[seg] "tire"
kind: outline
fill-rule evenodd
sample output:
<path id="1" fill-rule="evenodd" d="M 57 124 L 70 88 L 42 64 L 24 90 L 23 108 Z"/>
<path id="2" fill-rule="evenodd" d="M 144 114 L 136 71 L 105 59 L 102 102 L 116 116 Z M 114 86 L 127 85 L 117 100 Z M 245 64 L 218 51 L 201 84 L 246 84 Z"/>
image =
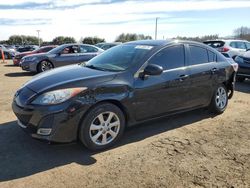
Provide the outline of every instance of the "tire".
<path id="1" fill-rule="evenodd" d="M 39 63 L 38 67 L 38 71 L 39 73 L 42 72 L 49 70 L 54 68 L 53 64 L 51 62 L 47 60 L 43 60 Z"/>
<path id="2" fill-rule="evenodd" d="M 226 88 L 222 83 L 221 85 L 220 85 L 215 89 L 214 94 L 212 98 L 211 105 L 210 103 L 210 108 L 211 112 L 215 113 L 216 114 L 222 114 L 225 110 L 228 104 L 228 92 Z"/>
<path id="3" fill-rule="evenodd" d="M 237 76 L 236 79 L 237 82 L 243 82 L 245 79 L 245 77 L 239 76 Z"/>
<path id="4" fill-rule="evenodd" d="M 95 106 L 87 113 L 85 117 L 84 117 L 79 129 L 79 138 L 82 143 L 89 149 L 94 151 L 107 149 L 113 145 L 121 138 L 125 128 L 125 118 L 123 113 L 119 107 L 110 103 L 102 103 Z M 112 126 L 110 125 L 113 124 Z"/>

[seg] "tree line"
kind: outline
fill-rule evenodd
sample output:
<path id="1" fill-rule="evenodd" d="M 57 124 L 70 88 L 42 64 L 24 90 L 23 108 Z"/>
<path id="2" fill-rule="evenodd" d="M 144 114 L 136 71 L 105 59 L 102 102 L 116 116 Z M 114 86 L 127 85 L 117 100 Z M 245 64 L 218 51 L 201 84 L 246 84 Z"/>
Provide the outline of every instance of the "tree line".
<path id="1" fill-rule="evenodd" d="M 38 45 L 39 41 L 38 37 L 33 36 L 19 35 L 11 35 L 8 40 L 4 41 L 0 41 L 0 44 L 19 45 Z M 150 36 L 146 36 L 142 34 L 130 33 L 123 33 L 116 37 L 115 42 L 125 42 L 137 40 L 152 39 L 152 37 Z M 59 37 L 55 37 L 52 41 L 44 41 L 40 38 L 40 43 L 43 45 L 58 45 L 70 43 L 76 43 L 76 39 L 72 37 L 58 36 Z M 240 39 L 249 40 L 250 42 L 250 27 L 245 27 L 243 26 L 238 28 L 233 31 L 233 38 Z M 173 39 L 187 40 L 191 40 L 201 42 L 207 40 L 212 40 L 219 39 L 219 34 L 214 34 L 216 35 L 207 35 L 199 37 L 186 37 L 178 36 Z M 103 42 L 106 42 L 104 38 L 100 38 L 96 36 L 93 37 L 89 36 L 88 37 L 82 38 L 77 42 L 88 44 L 95 44 Z"/>

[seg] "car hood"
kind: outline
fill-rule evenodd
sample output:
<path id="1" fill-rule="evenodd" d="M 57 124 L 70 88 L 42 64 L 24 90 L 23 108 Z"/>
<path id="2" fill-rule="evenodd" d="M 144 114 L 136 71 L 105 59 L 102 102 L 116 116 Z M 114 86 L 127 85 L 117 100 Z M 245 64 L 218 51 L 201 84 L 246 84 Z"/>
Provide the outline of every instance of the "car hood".
<path id="1" fill-rule="evenodd" d="M 23 86 L 26 87 L 37 93 L 40 93 L 49 90 L 62 88 L 69 87 L 88 87 L 88 84 L 92 86 L 102 82 L 105 82 L 113 79 L 117 73 L 115 72 L 111 72 L 95 70 L 93 69 L 87 68 L 81 65 L 68 65 L 70 66 L 66 66 L 59 68 L 58 68 L 41 73 L 34 77 Z"/>

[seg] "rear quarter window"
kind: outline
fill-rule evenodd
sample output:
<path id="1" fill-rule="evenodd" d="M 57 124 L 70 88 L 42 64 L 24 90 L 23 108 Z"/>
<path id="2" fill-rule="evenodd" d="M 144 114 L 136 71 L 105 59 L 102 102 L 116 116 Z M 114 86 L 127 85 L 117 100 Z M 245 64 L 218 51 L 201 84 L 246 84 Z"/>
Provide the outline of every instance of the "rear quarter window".
<path id="1" fill-rule="evenodd" d="M 216 60 L 216 54 L 213 52 L 209 50 L 208 51 L 207 49 L 208 53 L 209 62 L 215 62 Z"/>

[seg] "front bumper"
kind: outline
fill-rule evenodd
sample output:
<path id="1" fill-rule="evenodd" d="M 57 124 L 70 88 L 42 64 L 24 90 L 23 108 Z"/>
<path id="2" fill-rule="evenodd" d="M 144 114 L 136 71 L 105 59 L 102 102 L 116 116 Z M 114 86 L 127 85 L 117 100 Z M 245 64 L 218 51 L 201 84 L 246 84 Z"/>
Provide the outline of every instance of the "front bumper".
<path id="1" fill-rule="evenodd" d="M 50 142 L 58 142 L 62 143 L 71 142 L 77 139 L 78 126 L 79 126 L 82 117 L 89 107 L 85 105 L 80 105 L 75 102 L 75 104 L 71 103 L 61 104 L 52 106 L 28 107 L 24 107 L 18 106 L 14 99 L 12 106 L 13 111 L 17 117 L 19 126 L 34 138 L 44 140 Z M 50 130 L 48 135 L 41 134 L 41 130 Z M 71 110 L 74 109 L 74 111 Z"/>
<path id="2" fill-rule="evenodd" d="M 20 62 L 20 66 L 22 69 L 23 70 L 33 72 L 37 72 L 37 66 L 39 62 L 33 61 L 25 61 L 21 60 Z"/>

